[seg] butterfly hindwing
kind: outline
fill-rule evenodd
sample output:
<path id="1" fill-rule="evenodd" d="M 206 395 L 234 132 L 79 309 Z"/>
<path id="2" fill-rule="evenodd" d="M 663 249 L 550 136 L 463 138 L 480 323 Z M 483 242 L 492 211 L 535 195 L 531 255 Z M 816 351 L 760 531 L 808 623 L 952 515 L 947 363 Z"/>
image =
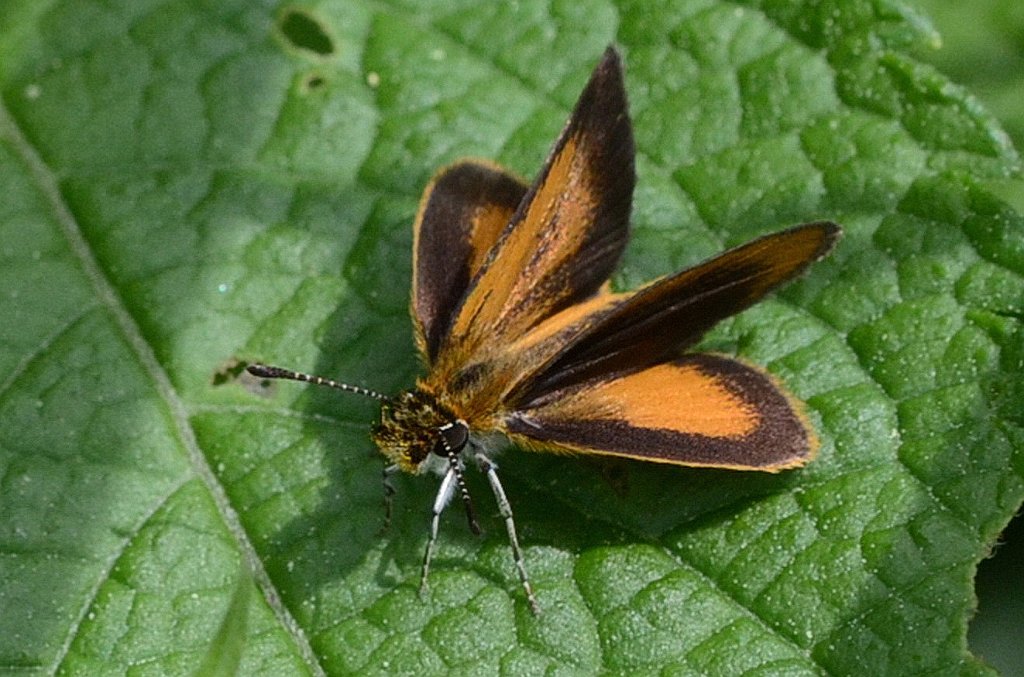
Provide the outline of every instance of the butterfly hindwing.
<path id="1" fill-rule="evenodd" d="M 555 448 L 574 452 L 623 457 L 679 465 L 775 471 L 807 463 L 817 451 L 817 440 L 798 403 L 789 398 L 769 374 L 734 359 L 713 354 L 690 354 L 625 375 L 601 377 L 562 391 L 539 406 L 525 408 L 509 415 L 504 423 L 508 434 L 524 447 Z"/>
<path id="2" fill-rule="evenodd" d="M 452 315 L 465 294 L 470 282 L 516 211 L 528 189 L 524 183 L 497 166 L 479 161 L 462 161 L 438 171 L 425 190 L 414 226 L 414 258 L 411 308 L 418 344 L 428 361 L 433 361 L 452 321 Z"/>

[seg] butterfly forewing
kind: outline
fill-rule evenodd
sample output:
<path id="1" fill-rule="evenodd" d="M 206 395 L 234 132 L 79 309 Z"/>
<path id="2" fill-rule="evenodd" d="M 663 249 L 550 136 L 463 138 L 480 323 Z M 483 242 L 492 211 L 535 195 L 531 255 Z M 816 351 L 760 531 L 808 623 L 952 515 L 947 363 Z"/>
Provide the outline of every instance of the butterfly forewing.
<path id="1" fill-rule="evenodd" d="M 412 313 L 418 344 L 429 363 L 436 358 L 440 343 L 447 334 L 454 309 L 458 307 L 473 278 L 517 209 L 528 189 L 526 185 L 500 168 L 481 161 L 462 161 L 439 171 L 425 190 L 414 226 L 414 255 L 412 297 Z"/>
<path id="2" fill-rule="evenodd" d="M 446 375 L 505 342 L 519 338 L 545 318 L 598 292 L 616 265 L 627 242 L 631 197 L 635 181 L 633 166 L 634 150 L 619 59 L 613 50 L 608 50 L 593 74 L 547 162 L 470 286 L 446 335 L 439 341 L 438 358 Z"/>
<path id="3" fill-rule="evenodd" d="M 723 319 L 749 307 L 778 286 L 790 280 L 830 250 L 840 233 L 840 228 L 831 222 L 807 224 L 765 236 L 726 252 L 692 268 L 656 281 L 625 297 L 564 346 L 564 350 L 520 385 L 509 398 L 520 406 L 534 404 L 565 388 L 608 374 L 634 371 L 675 357 L 683 350 L 695 344 L 706 331 Z"/>

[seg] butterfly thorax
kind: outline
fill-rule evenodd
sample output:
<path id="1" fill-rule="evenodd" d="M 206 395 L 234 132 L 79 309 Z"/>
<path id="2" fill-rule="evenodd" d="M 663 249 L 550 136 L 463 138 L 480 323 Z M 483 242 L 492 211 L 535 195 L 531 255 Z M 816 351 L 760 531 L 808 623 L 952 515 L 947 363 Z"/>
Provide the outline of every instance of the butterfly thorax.
<path id="1" fill-rule="evenodd" d="M 433 464 L 426 463 L 433 455 L 444 459 L 452 452 L 459 453 L 467 443 L 469 431 L 467 424 L 440 403 L 433 394 L 420 389 L 404 391 L 382 405 L 380 422 L 372 432 L 373 439 L 386 458 L 404 471 L 416 474 Z"/>

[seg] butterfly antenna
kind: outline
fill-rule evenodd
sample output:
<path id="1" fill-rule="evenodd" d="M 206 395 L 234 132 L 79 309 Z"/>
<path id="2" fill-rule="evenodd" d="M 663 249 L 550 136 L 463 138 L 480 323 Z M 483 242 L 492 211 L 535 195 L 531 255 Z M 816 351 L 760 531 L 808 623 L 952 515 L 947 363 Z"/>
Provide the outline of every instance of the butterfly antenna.
<path id="1" fill-rule="evenodd" d="M 293 380 L 326 386 L 372 398 L 387 403 L 391 398 L 379 392 L 359 386 L 339 382 L 322 377 L 294 371 L 278 367 L 255 363 L 247 366 L 246 370 L 251 374 L 260 378 Z"/>

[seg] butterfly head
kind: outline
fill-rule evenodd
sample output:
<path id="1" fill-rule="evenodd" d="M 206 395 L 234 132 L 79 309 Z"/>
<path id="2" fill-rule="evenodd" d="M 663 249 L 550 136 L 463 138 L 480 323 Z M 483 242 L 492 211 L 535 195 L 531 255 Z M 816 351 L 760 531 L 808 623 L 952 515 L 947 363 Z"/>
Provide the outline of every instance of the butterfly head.
<path id="1" fill-rule="evenodd" d="M 439 404 L 435 397 L 421 390 L 408 390 L 382 403 L 380 423 L 372 431 L 373 439 L 386 458 L 404 471 L 417 474 L 436 464 L 428 462 L 433 458 L 447 459 L 450 454 L 459 454 L 466 445 L 469 437 L 468 425 Z"/>

